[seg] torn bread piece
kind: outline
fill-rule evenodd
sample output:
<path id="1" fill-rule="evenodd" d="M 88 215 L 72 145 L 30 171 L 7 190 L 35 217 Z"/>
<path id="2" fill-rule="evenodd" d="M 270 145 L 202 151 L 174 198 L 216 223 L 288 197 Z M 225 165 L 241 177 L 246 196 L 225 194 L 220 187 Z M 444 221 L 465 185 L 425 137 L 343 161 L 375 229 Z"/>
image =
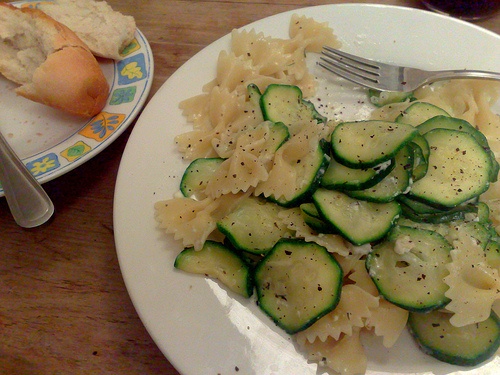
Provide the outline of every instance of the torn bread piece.
<path id="1" fill-rule="evenodd" d="M 22 85 L 15 90 L 17 94 L 37 102 L 83 117 L 90 117 L 100 112 L 106 103 L 109 91 L 109 86 L 97 60 L 87 47 L 70 29 L 54 20 L 40 10 L 29 8 L 17 8 L 8 4 L 0 3 L 0 73 L 8 79 Z"/>
<path id="2" fill-rule="evenodd" d="M 135 19 L 131 16 L 127 16 L 113 10 L 105 1 L 83 0 L 55 0 L 51 2 L 42 2 L 37 7 L 59 22 L 65 25 L 75 32 L 89 47 L 92 52 L 97 56 L 118 60 L 122 58 L 120 54 L 134 39 L 136 28 Z"/>

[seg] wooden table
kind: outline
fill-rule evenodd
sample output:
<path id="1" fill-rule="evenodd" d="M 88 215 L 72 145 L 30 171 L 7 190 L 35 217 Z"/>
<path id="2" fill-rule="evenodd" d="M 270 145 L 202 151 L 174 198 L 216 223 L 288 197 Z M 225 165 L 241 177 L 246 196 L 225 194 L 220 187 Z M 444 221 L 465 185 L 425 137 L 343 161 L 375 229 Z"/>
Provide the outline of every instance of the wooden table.
<path id="1" fill-rule="evenodd" d="M 63 374 L 178 374 L 152 341 L 139 319 L 129 298 L 121 276 L 114 245 L 112 212 L 114 187 L 121 156 L 131 130 L 133 125 L 118 140 L 100 154 L 79 168 L 55 180 L 44 185 L 55 204 L 56 212 L 52 220 L 44 226 L 29 230 L 22 229 L 13 222 L 5 198 L 0 198 L 0 374 L 32 374 L 36 375 Z M 149 40 L 155 58 L 155 73 L 150 98 L 176 69 L 202 48 L 236 28 L 270 15 L 304 6 L 343 2 L 334 0 L 318 1 L 284 0 L 164 1 L 108 0 L 115 9 L 135 17 L 138 27 Z M 500 34 L 500 15 L 477 24 Z M 372 2 L 423 8 L 419 2 L 410 0 Z"/>

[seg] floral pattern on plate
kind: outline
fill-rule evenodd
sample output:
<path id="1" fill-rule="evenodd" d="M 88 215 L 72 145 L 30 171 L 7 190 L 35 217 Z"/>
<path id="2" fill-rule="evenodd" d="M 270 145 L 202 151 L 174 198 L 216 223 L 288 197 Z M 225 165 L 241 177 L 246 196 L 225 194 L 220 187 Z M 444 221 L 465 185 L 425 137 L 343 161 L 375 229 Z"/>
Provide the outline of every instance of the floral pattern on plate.
<path id="1" fill-rule="evenodd" d="M 145 37 L 140 30 L 136 30 L 135 38 L 122 52 L 123 60 L 112 62 L 113 76 L 108 78 L 110 86 L 110 92 L 107 103 L 102 112 L 84 122 L 73 134 L 54 145 L 49 145 L 48 149 L 34 154 L 22 160 L 32 174 L 41 182 L 45 182 L 55 178 L 71 170 L 97 154 L 112 142 L 132 123 L 144 104 L 150 91 L 154 68 L 153 56 L 149 45 Z M 44 1 L 20 1 L 13 4 L 22 7 L 36 7 Z M 110 64 L 109 60 L 102 60 L 101 63 Z M 4 195 L 0 184 L 0 197 Z"/>

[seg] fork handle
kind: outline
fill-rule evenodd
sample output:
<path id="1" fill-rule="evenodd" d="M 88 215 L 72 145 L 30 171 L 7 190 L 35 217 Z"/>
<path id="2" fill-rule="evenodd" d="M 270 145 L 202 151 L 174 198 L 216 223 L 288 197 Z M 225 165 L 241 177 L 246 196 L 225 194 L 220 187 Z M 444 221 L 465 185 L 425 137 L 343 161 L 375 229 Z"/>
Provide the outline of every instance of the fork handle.
<path id="1" fill-rule="evenodd" d="M 46 222 L 52 215 L 54 211 L 54 207 L 52 202 L 45 191 L 27 169 L 8 144 L 0 132 L 0 181 L 3 187 L 6 199 L 12 214 L 17 224 L 22 227 L 29 228 L 38 226 Z"/>
<path id="2" fill-rule="evenodd" d="M 479 79 L 496 80 L 500 80 L 500 73 L 488 71 L 476 70 L 444 70 L 440 71 L 436 71 L 430 72 L 425 82 L 425 83 L 429 83 L 443 80 L 456 79 Z"/>

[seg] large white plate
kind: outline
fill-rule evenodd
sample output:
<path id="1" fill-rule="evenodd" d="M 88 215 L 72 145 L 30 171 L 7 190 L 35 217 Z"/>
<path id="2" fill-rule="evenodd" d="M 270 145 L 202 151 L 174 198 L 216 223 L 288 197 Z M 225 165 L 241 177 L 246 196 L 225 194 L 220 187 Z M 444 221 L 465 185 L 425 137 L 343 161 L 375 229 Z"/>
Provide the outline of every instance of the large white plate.
<path id="1" fill-rule="evenodd" d="M 167 81 L 145 109 L 131 135 L 120 166 L 115 195 L 114 226 L 117 251 L 124 280 L 137 311 L 146 327 L 161 350 L 182 374 L 255 374 L 304 375 L 317 373 L 317 365 L 307 362 L 288 337 L 275 327 L 258 309 L 253 300 L 245 300 L 225 291 L 217 283 L 173 269 L 173 261 L 182 246 L 156 228 L 153 205 L 156 201 L 169 198 L 177 191 L 185 164 L 176 150 L 173 139 L 175 135 L 190 129 L 178 108 L 178 101 L 200 93 L 203 84 L 213 79 L 218 51 L 230 47 L 227 35 L 206 48 L 186 63 Z M 423 11 L 387 6 L 345 4 L 306 8 L 296 12 L 328 22 L 342 41 L 344 49 L 367 57 L 425 68 L 474 68 L 500 71 L 500 37 L 473 25 Z M 461 373 L 464 369 L 439 362 L 421 353 L 405 334 L 392 350 L 384 349 L 379 341 L 371 339 L 367 342 L 370 374 L 438 374 Z M 341 80 L 333 80 L 328 91 L 323 93 L 334 106 L 330 108 L 330 116 L 357 118 L 367 114 L 366 93 Z M 286 38 L 292 11 L 259 21 L 248 26 L 269 35 Z M 472 370 L 474 374 L 499 374 L 500 361 L 496 359 Z"/>
<path id="2" fill-rule="evenodd" d="M 17 96 L 13 90 L 18 86 L 0 75 L 0 130 L 14 150 L 38 181 L 42 183 L 58 177 L 82 164 L 109 146 L 134 120 L 144 105 L 151 87 L 154 67 L 152 52 L 144 35 L 137 29 L 134 40 L 124 53 L 122 61 L 100 59 L 99 63 L 110 86 L 109 96 L 106 105 L 100 113 L 89 119 L 83 119 Z M 36 6 L 40 1 L 29 1 L 15 2 L 15 6 Z M 0 197 L 4 195 L 0 184 Z"/>

